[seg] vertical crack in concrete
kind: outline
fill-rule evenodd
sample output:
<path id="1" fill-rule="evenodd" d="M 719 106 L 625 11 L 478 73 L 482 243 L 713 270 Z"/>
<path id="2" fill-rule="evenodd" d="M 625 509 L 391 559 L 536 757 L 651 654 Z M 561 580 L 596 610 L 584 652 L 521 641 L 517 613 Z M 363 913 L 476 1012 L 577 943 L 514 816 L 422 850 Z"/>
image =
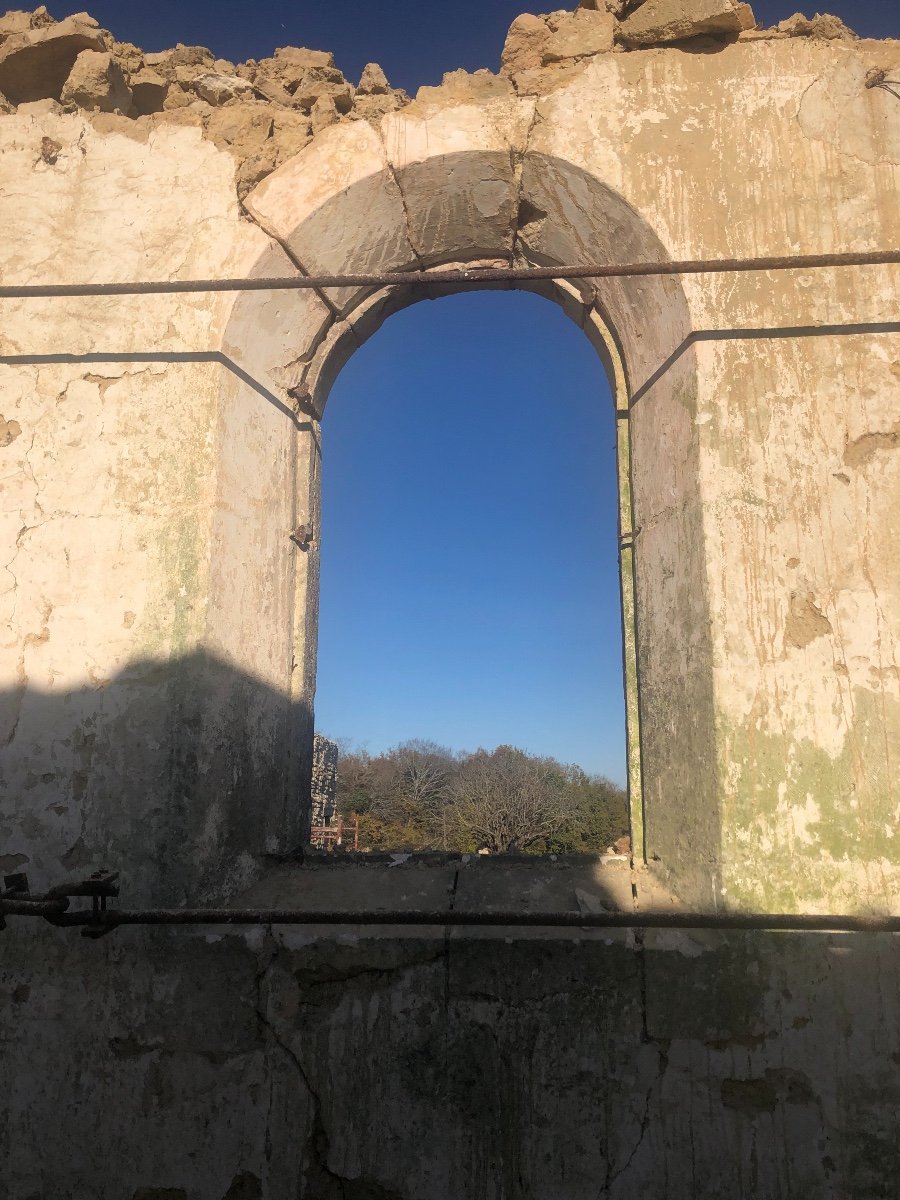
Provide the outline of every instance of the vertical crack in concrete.
<path id="1" fill-rule="evenodd" d="M 527 201 L 522 192 L 522 185 L 525 161 L 529 153 L 531 140 L 539 118 L 539 101 L 535 99 L 533 110 L 521 150 L 511 150 L 511 162 L 516 190 L 516 201 L 512 221 L 510 256 L 510 266 L 514 266 L 517 256 L 530 265 L 527 249 L 520 237 L 522 207 Z"/>
<path id="2" fill-rule="evenodd" d="M 252 213 L 243 200 L 239 196 L 238 204 L 245 217 L 280 247 L 299 275 L 309 278 L 311 274 L 287 242 L 265 222 Z M 323 289 L 317 287 L 313 290 L 319 298 L 331 312 L 335 320 L 341 320 L 340 311 Z"/>
<path id="3" fill-rule="evenodd" d="M 650 1112 L 654 1095 L 661 1086 L 663 1078 L 668 1068 L 667 1042 L 664 1049 L 661 1043 L 659 1047 L 659 1064 L 656 1077 L 652 1080 L 645 1094 L 638 1135 L 634 1145 L 622 1165 L 611 1172 L 607 1166 L 607 1174 L 597 1198 L 609 1196 L 612 1187 L 629 1169 L 640 1151 L 650 1127 Z"/>
<path id="4" fill-rule="evenodd" d="M 598 1199 L 609 1196 L 612 1187 L 630 1168 L 641 1148 L 650 1127 L 650 1114 L 654 1095 L 660 1089 L 669 1064 L 669 1040 L 653 1037 L 649 1030 L 647 999 L 646 951 L 643 931 L 635 931 L 635 950 L 637 955 L 639 971 L 639 987 L 641 1010 L 641 1031 L 640 1040 L 642 1045 L 655 1045 L 659 1058 L 657 1074 L 648 1087 L 644 1097 L 638 1137 L 622 1165 L 612 1171 L 607 1165 L 607 1173 L 598 1195 Z"/>
<path id="5" fill-rule="evenodd" d="M 412 227 L 407 199 L 394 166 L 389 157 L 385 147 L 385 160 L 389 174 L 397 189 L 403 211 L 408 245 L 413 256 L 418 270 L 425 271 L 425 265 L 413 240 Z"/>
<path id="6" fill-rule="evenodd" d="M 443 943 L 443 955 L 445 964 L 444 987 L 444 1012 L 445 1020 L 444 1025 L 446 1034 L 449 1021 L 449 1014 L 451 999 L 450 966 L 450 952 L 452 936 L 452 930 L 449 925 L 444 928 Z M 460 873 L 459 866 L 455 870 L 448 900 L 448 911 L 454 911 L 458 889 Z M 449 1045 L 445 1036 L 445 1046 Z"/>
<path id="7" fill-rule="evenodd" d="M 306 1154 L 301 1158 L 298 1175 L 301 1181 L 307 1171 L 307 1166 L 310 1162 L 333 1187 L 328 1189 L 331 1195 L 318 1193 L 318 1200 L 345 1200 L 344 1180 L 331 1171 L 328 1165 L 328 1158 L 330 1151 L 330 1138 L 322 1116 L 322 1101 L 299 1057 L 287 1041 L 283 1039 L 275 1025 L 266 1014 L 263 990 L 267 974 L 278 959 L 278 946 L 270 943 L 268 947 L 268 957 L 255 976 L 255 1012 L 260 1025 L 293 1066 L 300 1081 L 310 1100 L 312 1108 L 311 1131 L 306 1144 Z M 303 1197 L 304 1191 L 301 1183 L 298 1200 Z M 267 942 L 271 936 L 271 926 L 267 930 Z M 269 1130 L 267 1126 L 266 1139 L 268 1144 Z"/>
<path id="8" fill-rule="evenodd" d="M 262 961 L 254 980 L 254 1011 L 260 1026 L 291 1063 L 311 1103 L 311 1128 L 299 1165 L 299 1185 L 298 1200 L 303 1200 L 308 1195 L 320 1200 L 404 1200 L 400 1195 L 364 1174 L 355 1179 L 342 1176 L 332 1170 L 328 1164 L 332 1140 L 323 1117 L 323 1101 L 300 1057 L 267 1014 L 263 991 L 268 973 L 277 963 L 281 947 L 271 936 L 271 927 L 267 927 L 266 937 L 267 943 L 260 957 Z M 364 969 L 340 976 L 341 983 L 367 976 L 383 976 L 391 979 L 411 968 L 440 960 L 444 955 L 443 949 L 439 954 L 391 968 Z M 269 1145 L 269 1131 L 267 1127 L 266 1140 Z"/>

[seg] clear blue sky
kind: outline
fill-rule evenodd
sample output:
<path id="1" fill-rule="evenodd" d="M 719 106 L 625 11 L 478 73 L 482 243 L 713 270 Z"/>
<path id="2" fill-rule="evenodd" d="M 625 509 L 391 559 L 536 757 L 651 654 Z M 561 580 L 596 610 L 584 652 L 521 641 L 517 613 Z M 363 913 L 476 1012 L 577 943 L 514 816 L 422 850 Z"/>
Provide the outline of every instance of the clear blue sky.
<path id="1" fill-rule="evenodd" d="M 416 304 L 393 317 L 351 358 L 334 387 L 323 422 L 322 586 L 317 724 L 322 731 L 363 741 L 374 751 L 413 736 L 469 749 L 509 742 L 624 780 L 624 742 L 613 410 L 601 361 L 580 330 L 552 303 L 524 292 L 477 292 Z"/>
<path id="2" fill-rule="evenodd" d="M 463 749 L 509 741 L 624 780 L 624 745 L 611 403 L 602 369 L 586 340 L 552 304 L 521 293 L 480 293 L 417 305 L 392 319 L 351 361 L 337 381 L 325 420 L 323 563 L 318 728 L 379 749 L 408 737 L 426 737 Z M 348 78 L 355 81 L 367 61 L 379 61 L 394 84 L 413 92 L 455 67 L 496 69 L 506 29 L 518 12 L 554 8 L 521 0 L 458 0 L 440 5 L 408 0 L 157 0 L 76 0 L 49 6 L 58 19 L 85 7 L 118 37 L 154 51 L 180 43 L 203 44 L 232 61 L 263 57 L 285 43 L 332 50 Z M 822 0 L 863 37 L 900 37 L 900 0 Z M 759 0 L 752 7 L 761 24 L 772 24 L 796 11 L 793 1 Z"/>

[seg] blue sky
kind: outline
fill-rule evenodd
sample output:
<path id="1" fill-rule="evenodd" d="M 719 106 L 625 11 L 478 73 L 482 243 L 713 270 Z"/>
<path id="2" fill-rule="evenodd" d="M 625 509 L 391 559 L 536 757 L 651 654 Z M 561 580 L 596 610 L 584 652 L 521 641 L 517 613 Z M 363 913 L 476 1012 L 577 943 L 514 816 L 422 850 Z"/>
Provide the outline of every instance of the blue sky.
<path id="1" fill-rule="evenodd" d="M 613 409 L 604 369 L 586 338 L 553 303 L 524 292 L 475 292 L 415 305 L 392 317 L 347 364 L 332 392 L 323 423 L 322 583 L 317 724 L 322 731 L 364 742 L 374 751 L 413 736 L 468 749 L 510 742 L 624 780 L 624 741 Z"/>
<path id="2" fill-rule="evenodd" d="M 410 737 L 425 737 L 462 749 L 508 741 L 624 780 L 624 742 L 611 400 L 602 368 L 586 340 L 551 303 L 523 293 L 479 293 L 416 305 L 395 317 L 351 360 L 335 386 L 325 421 L 322 611 L 317 722 L 320 729 L 378 750 Z M 49 6 L 57 19 L 85 7 L 118 37 L 154 51 L 180 43 L 201 44 L 234 61 L 267 56 L 276 46 L 290 44 L 332 50 L 348 78 L 355 81 L 368 61 L 380 62 L 393 84 L 412 92 L 457 67 L 497 69 L 506 29 L 528 0 L 458 0 L 444 5 L 415 0 L 158 0 L 77 0 Z M 900 37 L 900 0 L 824 0 L 823 5 L 865 37 Z M 760 24 L 772 24 L 796 11 L 795 2 L 759 0 L 752 5 Z"/>

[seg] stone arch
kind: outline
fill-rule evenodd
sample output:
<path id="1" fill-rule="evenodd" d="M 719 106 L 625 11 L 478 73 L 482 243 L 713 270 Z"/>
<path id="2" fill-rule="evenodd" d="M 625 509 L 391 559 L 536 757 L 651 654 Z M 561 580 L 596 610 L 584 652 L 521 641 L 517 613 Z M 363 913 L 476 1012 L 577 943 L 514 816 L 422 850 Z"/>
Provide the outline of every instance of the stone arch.
<path id="1" fill-rule="evenodd" d="M 247 213 L 274 239 L 252 274 L 345 274 L 468 265 L 557 265 L 667 259 L 667 249 L 645 219 L 617 192 L 574 162 L 525 151 L 528 126 L 514 114 L 490 121 L 489 106 L 462 106 L 437 113 L 432 124 L 410 109 L 386 119 L 380 134 L 364 121 L 332 127 L 260 185 L 246 201 Z M 717 858 L 711 680 L 699 476 L 692 416 L 695 399 L 693 355 L 688 351 L 633 405 L 630 399 L 691 332 L 687 300 L 677 277 L 532 283 L 528 287 L 559 303 L 591 339 L 608 371 L 617 404 L 626 642 L 630 771 L 633 823 L 640 846 L 648 807 L 654 847 L 665 846 L 667 860 L 713 861 Z M 232 374 L 223 382 L 219 491 L 209 608 L 209 644 L 225 650 L 238 629 L 237 613 L 256 610 L 265 624 L 262 673 L 271 678 L 280 671 L 295 714 L 291 746 L 285 746 L 286 795 L 297 794 L 309 775 L 317 629 L 320 448 L 318 427 L 333 381 L 350 356 L 394 312 L 421 299 L 454 290 L 446 284 L 421 287 L 242 293 L 234 303 L 222 347 L 281 401 L 267 406 Z M 691 828 L 692 855 L 680 856 L 685 803 L 703 818 Z M 305 550 L 288 541 L 287 532 L 302 527 L 313 535 Z M 298 414 L 295 424 L 284 419 L 290 405 Z M 279 496 L 275 509 L 261 497 Z"/>

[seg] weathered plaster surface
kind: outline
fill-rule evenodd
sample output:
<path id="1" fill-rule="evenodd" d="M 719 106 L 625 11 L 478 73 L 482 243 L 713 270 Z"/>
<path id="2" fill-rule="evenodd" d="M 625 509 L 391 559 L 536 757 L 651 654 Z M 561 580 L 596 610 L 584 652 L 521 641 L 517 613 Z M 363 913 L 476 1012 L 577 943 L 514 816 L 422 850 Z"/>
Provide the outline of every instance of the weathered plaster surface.
<path id="1" fill-rule="evenodd" d="M 582 324 L 594 298 L 616 337 L 633 402 L 630 433 L 647 846 L 671 879 L 704 902 L 884 905 L 892 890 L 892 747 L 896 726 L 893 450 L 897 417 L 896 333 L 858 330 L 883 319 L 897 296 L 896 270 L 866 268 L 801 275 L 700 277 L 579 285 L 557 296 Z M 518 95 L 508 81 L 458 76 L 380 121 L 333 124 L 253 191 L 243 214 L 234 194 L 232 159 L 194 127 L 29 110 L 2 119 L 6 281 L 66 280 L 199 277 L 228 274 L 381 270 L 464 261 L 578 262 L 597 259 L 731 256 L 895 245 L 898 232 L 895 98 L 863 84 L 868 70 L 897 60 L 896 43 L 740 42 L 710 56 L 667 50 L 594 56 L 544 96 Z M 90 687 L 134 666 L 205 652 L 302 712 L 279 727 L 307 730 L 314 691 L 316 547 L 304 555 L 287 540 L 292 528 L 317 519 L 317 421 L 339 365 L 407 296 L 344 292 L 3 301 L 3 416 L 21 431 L 3 448 L 8 558 L 10 729 L 24 689 Z M 252 851 L 287 843 L 285 801 L 275 802 L 252 848 L 238 814 L 205 813 L 211 863 L 217 838 Z M 68 813 L 37 817 L 46 869 L 78 843 L 82 813 L 68 794 L 52 799 Z M 9 758 L 58 789 L 61 763 L 40 763 L 36 750 Z M 91 547 L 90 570 L 62 569 L 73 542 Z M 852 812 L 868 830 L 846 855 L 840 839 Z M 112 614 L 109 581 L 121 575 L 130 592 Z M 813 802 L 820 818 L 797 823 L 790 813 Z M 60 144 L 53 163 L 41 156 L 42 137 Z M 811 640 L 789 630 L 813 613 Z M 54 719 L 62 743 L 79 734 Z"/>
<path id="2" fill-rule="evenodd" d="M 310 1197 L 358 1200 L 416 1197 L 893 1197 L 900 1169 L 886 1115 L 896 1108 L 896 979 L 887 939 L 755 936 L 557 939 L 208 937 L 202 932 L 121 933 L 96 946 L 22 925 L 2 935 L 7 1012 L 1 1043 L 12 1106 L 7 1151 L 13 1199 Z M 123 869 L 128 902 L 234 895 L 244 884 L 288 888 L 266 857 L 299 844 L 314 702 L 321 417 L 332 381 L 346 360 L 411 294 L 344 291 L 0 301 L 0 448 L 3 644 L 0 857 L 4 870 L 26 870 L 37 889 L 105 864 Z M 640 746 L 644 836 L 650 872 L 688 905 L 783 910 L 885 910 L 896 906 L 900 672 L 897 667 L 900 392 L 897 267 L 590 282 L 538 288 L 584 327 L 618 385 L 623 530 L 636 614 L 630 735 Z M 559 263 L 887 249 L 900 245 L 900 100 L 864 83 L 871 70 L 900 71 L 900 44 L 781 37 L 708 48 L 614 51 L 494 77 L 454 75 L 401 109 L 331 123 L 238 202 L 234 146 L 214 143 L 198 120 L 64 112 L 40 101 L 0 115 L 0 218 L 4 284 L 380 270 L 474 262 Z"/>
<path id="3" fill-rule="evenodd" d="M 796 1200 L 889 1197 L 900 1183 L 893 1115 L 897 1105 L 897 968 L 890 939 L 757 934 L 697 939 L 659 933 L 637 948 L 618 938 L 595 940 L 308 937 L 284 934 L 194 936 L 180 931 L 124 931 L 97 945 L 72 944 L 63 932 L 19 930 L 8 933 L 17 968 L 0 973 L 0 987 L 18 1035 L 4 1046 L 9 1140 L 5 1164 L 14 1199 L 65 1195 L 73 1200 L 270 1197 L 274 1200 L 505 1197 L 678 1200 L 786 1197 Z M 69 1040 L 64 1054 L 34 1053 L 45 1041 L 48 1020 Z M 35 1128 L 46 1095 L 66 1098 L 65 1115 Z"/>

